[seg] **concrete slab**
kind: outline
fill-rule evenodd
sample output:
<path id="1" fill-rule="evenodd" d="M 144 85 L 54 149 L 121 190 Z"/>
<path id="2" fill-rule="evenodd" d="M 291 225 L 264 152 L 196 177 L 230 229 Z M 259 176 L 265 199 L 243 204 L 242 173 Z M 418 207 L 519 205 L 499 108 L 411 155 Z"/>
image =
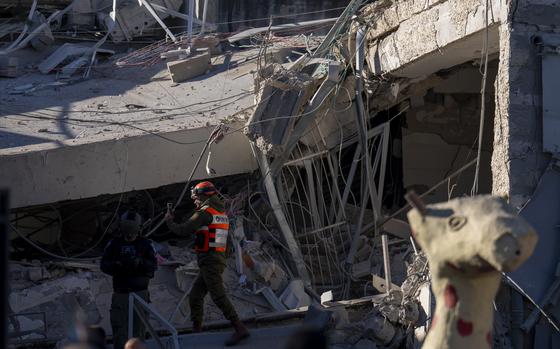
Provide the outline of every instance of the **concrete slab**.
<path id="1" fill-rule="evenodd" d="M 247 59 L 257 52 L 243 51 L 233 54 L 225 65 L 223 56 L 215 57 L 212 72 L 179 85 L 169 80 L 164 63 L 151 67 L 139 67 L 119 69 L 105 65 L 94 68 L 94 78 L 67 86 L 51 87 L 55 77 L 32 73 L 10 80 L 0 80 L 0 186 L 11 187 L 16 195 L 11 199 L 13 208 L 156 187 L 184 181 L 214 126 L 227 119 L 230 132 L 221 143 L 212 146 L 211 166 L 219 176 L 250 172 L 256 168 L 248 143 L 241 129 L 253 102 L 251 69 L 255 69 L 255 62 Z M 45 87 L 28 94 L 13 95 L 14 87 L 28 84 Z M 195 179 L 209 178 L 203 166 L 195 174 Z"/>
<path id="2" fill-rule="evenodd" d="M 205 50 L 205 51 L 188 58 L 167 63 L 167 67 L 169 71 L 171 77 L 173 81 L 177 83 L 186 81 L 198 76 L 205 74 L 209 70 L 211 66 L 210 59 L 210 54 L 209 50 Z"/>
<path id="3" fill-rule="evenodd" d="M 396 76 L 414 78 L 426 76 L 439 70 L 447 68 L 475 59 L 480 59 L 485 33 L 485 12 L 484 5 L 478 1 L 448 0 L 446 1 L 435 1 L 429 4 L 426 2 L 410 1 L 409 7 L 397 5 L 388 8 L 379 13 L 374 12 L 367 15 L 372 18 L 377 18 L 376 25 L 369 30 L 367 37 L 370 43 L 366 56 L 369 65 L 375 74 L 381 74 L 390 73 Z M 494 0 L 490 2 L 489 19 L 489 54 L 498 53 L 499 47 L 499 37 L 497 24 L 501 21 L 503 6 L 499 0 Z"/>

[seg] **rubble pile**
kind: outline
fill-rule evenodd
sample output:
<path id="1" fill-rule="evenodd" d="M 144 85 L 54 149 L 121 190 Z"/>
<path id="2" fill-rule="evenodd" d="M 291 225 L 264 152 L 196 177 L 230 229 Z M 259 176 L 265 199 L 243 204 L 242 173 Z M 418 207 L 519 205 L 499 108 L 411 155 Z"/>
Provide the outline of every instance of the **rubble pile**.
<path id="1" fill-rule="evenodd" d="M 10 330 L 19 334 L 18 339 L 23 342 L 35 339 L 56 340 L 64 338 L 72 331 L 75 320 L 87 325 L 100 324 L 110 335 L 109 310 L 111 302 L 112 289 L 110 277 L 100 271 L 97 263 L 43 262 L 36 260 L 31 262 L 10 262 L 10 278 L 11 292 L 9 305 L 14 315 L 11 319 L 13 323 Z M 306 294 L 302 283 L 297 280 L 289 281 L 288 274 L 281 265 L 281 262 L 273 257 L 277 252 L 260 242 L 243 240 L 241 272 L 238 272 L 238 264 L 235 258 L 228 258 L 227 268 L 223 276 L 226 289 L 242 319 L 259 314 L 298 308 L 308 306 L 311 302 L 310 297 Z M 158 256 L 159 267 L 149 286 L 151 302 L 155 309 L 179 328 L 190 326 L 190 310 L 186 298 L 198 273 L 196 257 L 189 240 L 172 240 L 160 243 L 154 243 Z M 222 320 L 223 316 L 220 310 L 211 302 L 205 302 L 205 322 Z M 153 320 L 154 327 L 159 328 L 160 324 Z"/>
<path id="2" fill-rule="evenodd" d="M 434 178 L 448 178 L 449 192 L 453 191 L 450 174 L 465 154 L 459 154 L 471 140 L 466 137 L 452 147 L 450 163 L 404 165 L 405 159 L 415 163 L 422 157 L 408 154 L 418 146 L 432 147 L 432 143 L 423 141 L 427 129 L 417 124 L 435 122 L 440 133 L 453 132 L 442 119 L 452 109 L 471 105 L 468 114 L 476 114 L 479 99 L 461 91 L 446 94 L 442 85 L 451 71 L 413 78 L 381 73 L 379 65 L 392 61 L 389 54 L 379 61 L 380 42 L 401 24 L 393 1 L 351 2 L 338 20 L 325 22 L 333 27 L 324 40 L 312 37 L 298 23 L 291 32 L 303 35 L 282 37 L 282 27 L 254 28 L 240 33 L 208 34 L 211 24 L 192 19 L 187 34 L 170 31 L 172 16 L 184 21 L 189 17 L 179 12 L 182 0 L 123 2 L 113 9 L 111 0 L 77 1 L 55 13 L 31 6 L 27 21 L 18 26 L 21 35 L 0 48 L 0 76 L 18 77 L 21 66 L 17 51 L 32 50 L 39 56 L 25 67 L 43 80 L 10 87 L 14 102 L 41 90 L 85 81 L 92 94 L 107 94 L 120 100 L 126 92 L 134 97 L 118 108 L 92 97 L 83 111 L 69 109 L 63 113 L 83 113 L 81 118 L 67 117 L 75 123 L 99 122 L 106 126 L 129 127 L 164 141 L 188 147 L 204 143 L 204 137 L 160 134 L 195 127 L 202 129 L 236 118 L 246 124 L 219 135 L 220 140 L 236 133 L 243 139 L 238 148 L 247 151 L 252 167 L 240 169 L 246 178 L 230 189 L 240 195 L 226 198 L 230 223 L 227 266 L 223 276 L 226 290 L 242 318 L 294 310 L 303 311 L 323 304 L 333 319 L 329 329 L 331 343 L 337 348 L 414 348 L 427 332 L 432 312 L 429 272 L 425 256 L 417 250 L 404 217 L 403 192 L 412 188 L 430 189 Z M 111 335 L 108 317 L 112 290 L 110 278 L 98 270 L 97 261 L 86 263 L 20 260 L 11 264 L 11 329 L 20 341 L 63 338 L 74 321 L 100 325 Z M 167 232 L 153 236 L 159 267 L 149 287 L 153 308 L 178 328 L 190 327 L 189 293 L 199 272 L 192 239 L 169 237 Z M 227 175 L 213 169 L 219 153 L 207 139 L 206 175 L 215 178 Z M 94 77 L 105 74 L 120 85 L 126 75 L 135 76 L 113 93 L 103 91 Z M 204 323 L 223 320 L 221 311 L 211 302 L 205 302 Z M 147 188 L 150 220 L 157 221 L 164 201 L 151 197 Z M 58 247 L 50 241 L 40 245 L 65 253 L 62 240 L 63 218 L 60 214 Z M 348 300 L 359 300 L 361 305 L 345 313 L 332 304 Z M 122 44 L 150 37 L 150 44 L 136 50 Z M 56 33 L 75 31 L 75 41 L 61 43 Z M 156 120 L 166 123 L 163 128 L 137 126 Z M 235 110 L 214 119 L 206 117 L 226 108 Z M 457 135 L 432 135 L 427 138 L 448 141 Z M 261 170 L 258 186 L 251 182 L 255 168 Z M 142 117 L 121 122 L 116 117 L 123 114 Z M 218 85 L 219 94 L 206 96 L 206 90 Z M 168 177 L 165 184 L 178 183 L 183 177 Z M 159 170 L 153 177 L 158 183 L 167 171 Z M 47 116 L 30 115 L 37 120 L 55 122 Z M 129 170 L 128 144 L 123 162 Z M 478 119 L 469 119 L 470 130 L 478 125 Z M 416 182 L 417 171 L 429 178 Z M 83 234 L 93 242 L 94 229 Z M 193 95 L 186 106 L 178 99 Z M 106 242 L 112 233 L 102 235 L 98 242 Z M 247 85 L 236 85 L 236 79 L 247 79 Z M 193 124 L 181 124 L 178 119 L 193 120 Z M 160 87 L 148 90 L 146 81 Z M 227 149 L 229 159 L 239 155 Z M 419 140 L 407 142 L 414 132 Z M 92 122 L 89 115 L 104 116 Z M 242 98 L 255 101 L 237 104 Z M 165 79 L 169 90 L 159 83 Z M 130 156 L 136 162 L 140 154 Z"/>
<path id="3" fill-rule="evenodd" d="M 426 257 L 422 254 L 413 255 L 411 262 L 408 266 L 405 280 L 400 288 L 391 289 L 387 294 L 379 294 L 374 296 L 372 305 L 363 305 L 360 310 L 352 310 L 350 321 L 338 323 L 329 331 L 330 339 L 333 348 L 366 348 L 366 344 L 370 348 L 416 348 L 415 343 L 417 343 L 416 332 L 417 328 L 423 326 L 427 319 L 424 310 L 427 304 L 420 304 L 419 299 L 420 291 L 423 286 L 429 286 L 429 274 Z"/>

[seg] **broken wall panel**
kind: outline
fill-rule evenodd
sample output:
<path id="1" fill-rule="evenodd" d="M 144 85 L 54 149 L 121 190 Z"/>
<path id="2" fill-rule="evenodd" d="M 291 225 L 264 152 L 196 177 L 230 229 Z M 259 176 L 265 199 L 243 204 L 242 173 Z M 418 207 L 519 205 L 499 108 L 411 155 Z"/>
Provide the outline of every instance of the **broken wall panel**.
<path id="1" fill-rule="evenodd" d="M 101 194 L 110 194 L 142 189 L 146 189 L 184 181 L 195 161 L 195 154 L 199 154 L 213 128 L 209 127 L 164 133 L 170 138 L 178 141 L 189 142 L 193 140 L 202 140 L 202 142 L 188 145 L 175 144 L 151 135 L 143 135 L 117 140 L 108 139 L 93 143 L 79 139 L 69 141 L 65 147 L 59 147 L 54 144 L 48 146 L 44 144 L 3 150 L 0 159 L 0 166 L 3 170 L 0 176 L 0 186 L 19 188 L 11 201 L 15 208 L 97 196 Z M 256 167 L 247 139 L 242 133 L 231 133 L 218 144 L 213 145 L 212 166 L 221 176 L 252 172 Z M 201 165 L 194 174 L 194 180 L 209 177 Z M 233 123 L 229 126 L 239 128 L 240 124 Z"/>
<path id="2" fill-rule="evenodd" d="M 398 2 L 386 9 L 382 10 L 383 16 L 391 19 L 388 23 L 379 18 L 372 30 L 368 32 L 367 40 L 369 48 L 366 52 L 366 59 L 371 70 L 376 74 L 390 73 L 394 75 L 414 78 L 428 75 L 438 70 L 448 68 L 467 61 L 480 58 L 480 52 L 484 38 L 485 18 L 484 3 L 477 1 L 452 0 L 448 1 L 425 2 L 419 1 L 404 1 Z M 491 8 L 489 44 L 490 53 L 498 52 L 499 37 L 496 23 L 502 18 L 504 3 L 500 0 L 489 1 Z M 380 12 L 368 11 L 370 19 Z M 374 3 L 373 7 L 379 6 Z"/>
<path id="3" fill-rule="evenodd" d="M 282 151 L 282 147 L 290 133 L 296 121 L 296 116 L 301 112 L 303 107 L 314 92 L 318 83 L 318 79 L 314 79 L 303 73 L 297 73 L 286 70 L 280 65 L 273 64 L 267 67 L 259 73 L 259 78 L 257 84 L 259 88 L 259 101 L 249 121 L 246 132 L 249 136 L 265 154 L 271 155 Z"/>

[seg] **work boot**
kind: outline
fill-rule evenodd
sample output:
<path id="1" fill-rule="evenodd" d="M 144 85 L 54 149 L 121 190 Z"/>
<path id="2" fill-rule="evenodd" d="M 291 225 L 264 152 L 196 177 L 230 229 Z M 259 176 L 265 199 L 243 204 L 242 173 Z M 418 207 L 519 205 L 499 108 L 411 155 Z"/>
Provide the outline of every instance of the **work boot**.
<path id="1" fill-rule="evenodd" d="M 200 322 L 193 322 L 193 333 L 201 333 L 202 331 L 202 323 Z"/>
<path id="2" fill-rule="evenodd" d="M 247 329 L 243 324 L 242 322 L 238 320 L 233 320 L 235 321 L 231 321 L 232 325 L 233 326 L 235 331 L 231 338 L 225 342 L 225 346 L 233 346 L 238 344 L 243 340 L 249 337 L 250 335 L 249 331 Z"/>

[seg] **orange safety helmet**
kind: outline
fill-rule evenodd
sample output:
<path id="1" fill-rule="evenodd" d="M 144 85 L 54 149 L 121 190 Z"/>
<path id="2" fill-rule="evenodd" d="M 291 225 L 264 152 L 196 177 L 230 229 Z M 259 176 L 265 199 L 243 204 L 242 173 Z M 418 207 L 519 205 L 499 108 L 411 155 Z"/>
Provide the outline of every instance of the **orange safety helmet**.
<path id="1" fill-rule="evenodd" d="M 216 194 L 217 192 L 216 188 L 215 188 L 214 184 L 208 181 L 204 181 L 199 183 L 191 189 L 191 196 L 199 197 L 202 196 L 206 196 L 208 197 Z"/>

